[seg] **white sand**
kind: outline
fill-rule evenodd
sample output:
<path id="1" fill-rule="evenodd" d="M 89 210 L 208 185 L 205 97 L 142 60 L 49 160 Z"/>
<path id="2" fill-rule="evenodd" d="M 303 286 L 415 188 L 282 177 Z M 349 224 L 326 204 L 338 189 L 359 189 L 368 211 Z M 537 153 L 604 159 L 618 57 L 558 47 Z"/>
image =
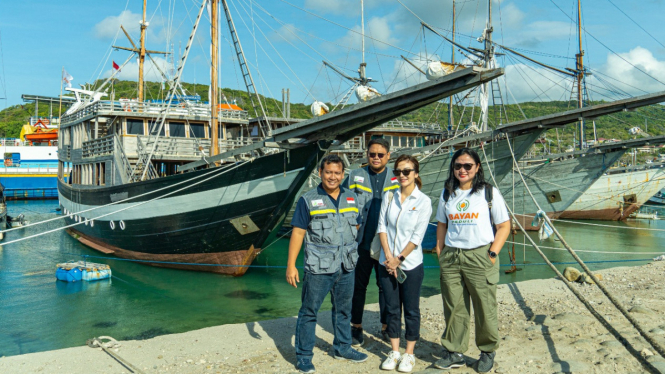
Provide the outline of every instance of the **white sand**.
<path id="1" fill-rule="evenodd" d="M 549 279 L 528 281 L 499 286 L 498 295 L 501 343 L 492 372 L 503 373 L 644 373 L 649 371 L 589 313 L 560 280 Z M 162 336 L 142 341 L 124 341 L 116 353 L 146 373 L 295 373 L 294 333 L 296 317 L 251 323 L 218 326 L 185 333 Z M 665 295 L 663 291 L 665 278 L 665 262 L 656 262 L 640 267 L 616 268 L 602 271 L 604 282 L 627 308 L 639 307 L 632 314 L 665 346 Z M 77 347 L 60 350 L 0 358 L 0 373 L 127 373 L 131 372 L 100 350 L 87 347 Z M 362 350 L 371 356 L 365 363 L 359 364 L 333 359 L 330 354 L 332 341 L 330 312 L 320 313 L 314 360 L 318 373 L 380 373 L 379 367 L 390 348 L 375 335 L 378 331 L 378 304 L 368 306 L 365 316 L 366 344 Z M 416 347 L 417 364 L 414 372 L 429 373 L 444 373 L 431 365 L 437 360 L 440 349 L 439 339 L 444 328 L 440 295 L 421 300 L 421 338 Z M 639 356 L 644 355 L 649 363 L 665 374 L 665 362 L 598 290 L 595 286 L 577 284 L 578 289 L 593 302 L 594 307 L 613 324 Z M 478 358 L 479 352 L 473 342 L 473 325 L 470 348 L 466 354 L 469 365 Z M 449 371 L 456 373 L 475 373 L 471 367 Z"/>

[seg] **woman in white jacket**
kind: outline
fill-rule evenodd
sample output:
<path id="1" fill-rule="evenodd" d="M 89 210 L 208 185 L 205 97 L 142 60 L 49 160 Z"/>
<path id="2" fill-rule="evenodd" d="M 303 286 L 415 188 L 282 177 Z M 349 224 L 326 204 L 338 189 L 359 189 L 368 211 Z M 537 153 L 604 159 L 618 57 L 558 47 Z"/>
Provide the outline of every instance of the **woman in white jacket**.
<path id="1" fill-rule="evenodd" d="M 390 196 L 383 196 L 378 229 L 383 250 L 380 257 L 379 278 L 384 294 L 386 312 L 387 332 L 390 338 L 392 350 L 381 366 L 382 370 L 393 370 L 399 365 L 398 370 L 402 372 L 410 372 L 415 364 L 414 347 L 419 338 L 420 324 L 420 311 L 419 307 L 420 291 L 424 276 L 422 242 L 432 213 L 431 200 L 420 189 L 422 183 L 419 177 L 419 163 L 412 155 L 402 155 L 396 160 L 393 172 L 400 184 L 400 189 Z M 406 336 L 406 351 L 401 357 L 399 351 L 402 308 L 404 313 Z"/>

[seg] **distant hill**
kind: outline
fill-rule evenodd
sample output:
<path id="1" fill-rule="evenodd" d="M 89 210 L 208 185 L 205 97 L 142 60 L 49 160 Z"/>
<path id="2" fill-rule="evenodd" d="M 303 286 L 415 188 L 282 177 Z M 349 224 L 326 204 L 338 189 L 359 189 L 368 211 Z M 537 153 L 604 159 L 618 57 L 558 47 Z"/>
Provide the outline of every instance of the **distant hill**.
<path id="1" fill-rule="evenodd" d="M 646 131 L 645 119 L 649 135 L 665 135 L 665 107 L 656 106 L 637 110 L 633 112 L 622 112 L 596 119 L 597 137 L 608 139 L 631 139 L 628 129 L 636 126 Z M 574 102 L 554 101 L 552 102 L 534 102 L 506 105 L 506 111 L 510 122 L 524 119 L 522 111 L 527 118 L 531 118 L 576 108 Z M 0 137 L 18 137 L 21 128 L 34 113 L 34 103 L 9 107 L 0 112 Z M 444 128 L 448 125 L 448 104 L 435 103 L 400 117 L 406 121 L 440 123 Z M 554 149 L 558 143 L 564 149 L 573 143 L 574 125 L 558 131 L 558 142 L 556 130 L 548 130 L 546 137 Z M 455 120 L 462 128 L 472 122 L 471 114 L 473 113 L 473 122 L 478 122 L 479 108 L 455 106 L 453 110 Z M 229 102 L 235 102 L 252 115 L 253 111 L 246 91 L 222 88 L 221 91 Z M 137 94 L 137 81 L 113 81 L 114 98 L 134 98 Z M 159 82 L 145 82 L 145 99 L 164 99 L 166 93 Z M 208 85 L 183 83 L 183 87 L 189 95 L 200 95 L 203 101 L 208 101 Z M 265 109 L 268 116 L 281 116 L 281 99 L 262 97 L 266 105 Z M 309 106 L 301 103 L 291 103 L 291 116 L 295 118 L 311 118 Z M 43 103 L 39 108 L 39 116 L 49 117 L 49 106 Z M 593 139 L 592 123 L 587 123 L 586 139 Z M 490 107 L 490 123 L 495 118 L 494 107 Z M 53 116 L 58 116 L 58 107 L 53 105 Z M 102 84 L 99 80 L 96 85 Z"/>

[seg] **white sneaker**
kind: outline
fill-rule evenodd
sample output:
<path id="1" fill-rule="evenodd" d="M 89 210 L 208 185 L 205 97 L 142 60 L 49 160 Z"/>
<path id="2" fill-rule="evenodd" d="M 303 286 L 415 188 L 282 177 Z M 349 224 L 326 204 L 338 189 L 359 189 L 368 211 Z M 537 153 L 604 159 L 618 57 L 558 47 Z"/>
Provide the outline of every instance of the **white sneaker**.
<path id="1" fill-rule="evenodd" d="M 385 361 L 382 363 L 381 368 L 383 370 L 394 370 L 397 366 L 399 362 L 400 358 L 400 353 L 396 351 L 391 351 Z"/>
<path id="2" fill-rule="evenodd" d="M 412 371 L 414 366 L 415 366 L 415 355 L 406 353 L 401 357 L 399 366 L 397 370 L 400 372 L 410 372 Z"/>

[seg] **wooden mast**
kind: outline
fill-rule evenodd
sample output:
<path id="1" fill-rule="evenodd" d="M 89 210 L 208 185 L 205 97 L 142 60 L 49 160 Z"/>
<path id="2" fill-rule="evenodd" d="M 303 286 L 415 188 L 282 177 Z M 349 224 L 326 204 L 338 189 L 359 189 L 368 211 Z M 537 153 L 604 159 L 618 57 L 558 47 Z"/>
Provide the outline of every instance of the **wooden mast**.
<path id="1" fill-rule="evenodd" d="M 577 82 L 578 104 L 578 108 L 583 108 L 583 86 L 584 74 L 583 57 L 584 53 L 582 49 L 582 39 L 581 16 L 581 0 L 578 0 L 578 30 L 579 48 L 579 52 L 576 56 L 576 76 Z M 579 148 L 583 150 L 584 144 L 584 121 L 582 118 L 579 123 Z"/>
<path id="2" fill-rule="evenodd" d="M 147 0 L 143 0 L 143 10 L 142 21 L 140 25 L 140 43 L 139 58 L 138 97 L 138 102 L 143 102 L 144 98 L 144 64 L 146 51 L 145 48 L 145 35 L 147 26 L 146 21 L 146 12 Z"/>
<path id="3" fill-rule="evenodd" d="M 219 114 L 217 97 L 218 95 L 218 41 L 219 37 L 218 12 L 218 0 L 211 0 L 211 73 L 210 94 L 209 99 L 211 111 L 211 143 L 210 156 L 219 154 L 218 112 Z"/>

